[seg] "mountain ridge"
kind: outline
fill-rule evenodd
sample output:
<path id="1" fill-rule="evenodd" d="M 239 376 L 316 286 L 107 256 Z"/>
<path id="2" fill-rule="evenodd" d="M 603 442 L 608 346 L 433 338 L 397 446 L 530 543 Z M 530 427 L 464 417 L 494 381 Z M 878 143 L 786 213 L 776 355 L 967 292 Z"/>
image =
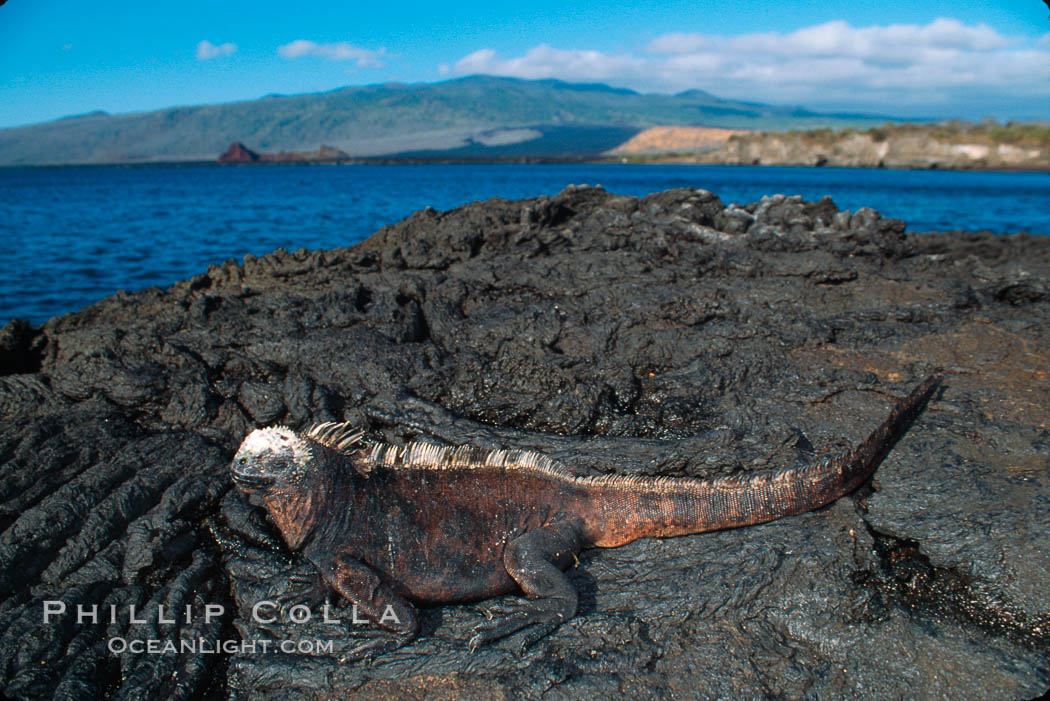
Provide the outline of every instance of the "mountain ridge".
<path id="1" fill-rule="evenodd" d="M 607 130 L 610 138 L 622 136 L 622 131 L 661 125 L 692 125 L 744 129 L 768 129 L 869 126 L 897 120 L 886 116 L 815 112 L 796 106 L 781 106 L 722 99 L 697 89 L 674 95 L 640 93 L 599 83 L 570 83 L 554 79 L 531 80 L 475 75 L 434 83 L 389 83 L 344 87 L 325 92 L 282 95 L 219 104 L 171 107 L 152 111 L 111 115 L 97 111 L 39 124 L 0 129 L 0 165 L 36 165 L 215 160 L 231 142 L 240 141 L 262 151 L 315 151 L 326 143 L 354 157 L 384 157 L 424 153 L 440 155 L 470 147 L 484 158 L 486 139 L 501 144 L 500 131 L 532 130 L 538 134 L 516 150 L 529 158 L 553 155 L 587 157 L 615 147 L 619 144 L 592 140 L 573 153 L 563 149 L 570 136 L 563 129 Z"/>

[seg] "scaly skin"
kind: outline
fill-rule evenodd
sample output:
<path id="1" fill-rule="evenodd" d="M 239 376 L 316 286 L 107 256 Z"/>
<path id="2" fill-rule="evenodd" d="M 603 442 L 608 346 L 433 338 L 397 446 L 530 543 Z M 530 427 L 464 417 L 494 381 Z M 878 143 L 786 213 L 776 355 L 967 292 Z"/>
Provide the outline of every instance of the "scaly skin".
<path id="1" fill-rule="evenodd" d="M 612 476 L 576 477 L 543 455 L 525 451 L 489 451 L 470 447 L 444 448 L 424 443 L 397 446 L 367 443 L 348 424 L 323 424 L 302 435 L 282 426 L 254 431 L 244 440 L 231 466 L 234 481 L 242 491 L 260 495 L 289 547 L 303 552 L 330 586 L 389 632 L 361 645 L 366 652 L 405 644 L 419 629 L 413 603 L 473 601 L 521 589 L 530 600 L 503 607 L 503 616 L 478 628 L 471 644 L 476 646 L 524 630 L 523 646 L 541 638 L 576 613 L 576 594 L 563 571 L 585 547 L 616 547 L 643 537 L 668 537 L 756 524 L 818 508 L 845 495 L 867 480 L 924 405 L 939 382 L 933 376 L 916 388 L 863 443 L 844 455 L 806 468 L 764 476 L 741 476 L 709 480 Z"/>

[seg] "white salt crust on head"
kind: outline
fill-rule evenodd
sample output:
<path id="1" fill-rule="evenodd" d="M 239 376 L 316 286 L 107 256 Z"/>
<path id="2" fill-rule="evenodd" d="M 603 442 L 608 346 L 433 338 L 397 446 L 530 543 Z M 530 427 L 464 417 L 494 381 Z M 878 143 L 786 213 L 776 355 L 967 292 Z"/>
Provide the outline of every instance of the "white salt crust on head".
<path id="1" fill-rule="evenodd" d="M 309 448 L 295 432 L 284 426 L 276 426 L 253 430 L 243 441 L 238 451 L 238 455 L 264 455 L 270 453 L 291 451 L 293 462 L 304 467 L 310 458 Z"/>

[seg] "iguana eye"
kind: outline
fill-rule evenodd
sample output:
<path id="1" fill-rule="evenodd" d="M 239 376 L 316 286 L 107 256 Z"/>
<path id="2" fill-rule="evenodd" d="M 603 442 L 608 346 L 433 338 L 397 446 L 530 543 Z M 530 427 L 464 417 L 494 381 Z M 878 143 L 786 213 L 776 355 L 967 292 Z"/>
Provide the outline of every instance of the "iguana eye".
<path id="1" fill-rule="evenodd" d="M 248 461 L 246 457 L 242 457 L 237 461 L 242 465 L 246 465 Z"/>

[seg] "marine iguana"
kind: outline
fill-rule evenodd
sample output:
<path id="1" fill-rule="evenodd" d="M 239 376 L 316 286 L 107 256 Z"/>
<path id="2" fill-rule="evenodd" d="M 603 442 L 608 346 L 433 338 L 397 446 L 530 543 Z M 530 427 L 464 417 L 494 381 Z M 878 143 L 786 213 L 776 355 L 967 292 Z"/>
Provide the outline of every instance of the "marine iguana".
<path id="1" fill-rule="evenodd" d="M 472 647 L 522 631 L 522 648 L 536 641 L 576 614 L 577 594 L 563 571 L 585 547 L 617 547 L 643 537 L 669 537 L 756 524 L 813 510 L 848 494 L 867 479 L 922 408 L 940 380 L 930 377 L 895 405 L 888 418 L 860 444 L 843 455 L 809 466 L 768 475 L 737 475 L 711 479 L 623 476 L 573 476 L 552 459 L 535 452 L 440 446 L 417 441 L 404 446 L 367 442 L 363 432 L 346 423 L 322 423 L 301 434 L 282 426 L 258 429 L 246 436 L 231 465 L 233 480 L 244 493 L 260 495 L 286 543 L 316 566 L 324 582 L 382 627 L 358 649 L 370 652 L 404 645 L 419 631 L 414 604 L 474 601 L 521 589 L 528 598 L 495 610 L 502 615 L 475 628 Z"/>

